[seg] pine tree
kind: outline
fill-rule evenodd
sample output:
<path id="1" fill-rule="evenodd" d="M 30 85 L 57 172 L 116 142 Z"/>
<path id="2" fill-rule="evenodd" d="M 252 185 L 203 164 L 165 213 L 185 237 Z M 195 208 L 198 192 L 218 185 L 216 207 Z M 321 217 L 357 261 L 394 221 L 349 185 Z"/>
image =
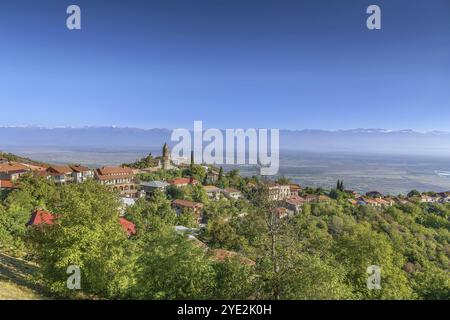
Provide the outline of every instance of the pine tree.
<path id="1" fill-rule="evenodd" d="M 344 185 L 343 181 L 339 180 L 338 179 L 336 189 L 340 191 L 344 191 Z"/>

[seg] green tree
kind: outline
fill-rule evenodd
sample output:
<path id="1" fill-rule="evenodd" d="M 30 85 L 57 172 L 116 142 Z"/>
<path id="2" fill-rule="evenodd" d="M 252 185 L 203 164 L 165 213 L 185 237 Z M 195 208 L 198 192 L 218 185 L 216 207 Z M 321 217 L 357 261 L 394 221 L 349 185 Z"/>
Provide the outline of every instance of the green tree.
<path id="1" fill-rule="evenodd" d="M 29 213 L 18 208 L 11 209 L 7 210 L 0 206 L 0 251 L 19 256 L 24 254 L 25 250 L 24 236 L 25 234 L 25 224 L 29 218 Z"/>
<path id="2" fill-rule="evenodd" d="M 137 235 L 140 236 L 148 230 L 151 226 L 154 221 L 151 217 L 159 217 L 165 222 L 172 225 L 175 224 L 177 217 L 174 209 L 172 208 L 171 203 L 163 192 L 156 190 L 148 201 L 144 198 L 138 199 L 135 204 L 127 209 L 126 217 L 135 223 L 137 228 Z"/>
<path id="3" fill-rule="evenodd" d="M 200 182 L 204 181 L 205 178 L 207 174 L 206 170 L 203 166 L 197 165 L 191 165 L 191 167 L 189 170 L 188 175 L 193 178 Z"/>
<path id="4" fill-rule="evenodd" d="M 133 291 L 133 297 L 140 299 L 211 299 L 215 281 L 214 268 L 202 249 L 195 246 L 192 242 L 180 235 L 174 232 L 173 227 L 164 225 L 160 229 L 146 233 L 140 245 L 140 255 L 138 263 L 140 267 L 137 276 L 137 281 Z"/>
<path id="5" fill-rule="evenodd" d="M 421 195 L 421 193 L 417 190 L 413 189 L 415 190 L 411 190 L 407 195 L 408 198 L 416 197 L 420 197 Z"/>
<path id="6" fill-rule="evenodd" d="M 339 191 L 344 192 L 345 188 L 344 186 L 344 182 L 340 180 L 338 180 L 337 183 L 336 189 Z"/>
<path id="7" fill-rule="evenodd" d="M 244 264 L 239 258 L 234 257 L 221 262 L 214 263 L 213 266 L 215 273 L 215 284 L 213 298 L 221 300 L 234 300 L 239 299 L 243 300 L 247 299 L 254 298 L 256 293 L 256 275 L 253 266 Z"/>
<path id="8" fill-rule="evenodd" d="M 344 268 L 335 262 L 329 262 L 315 255 L 302 253 L 296 255 L 293 261 L 295 265 L 291 271 L 284 274 L 283 280 L 283 299 L 308 300 L 331 300 L 354 299 L 351 288 L 345 281 L 345 272 Z"/>
<path id="9" fill-rule="evenodd" d="M 450 299 L 450 272 L 447 270 L 443 270 L 436 267 L 430 264 L 425 270 L 417 272 L 413 276 L 413 286 L 415 290 L 418 294 L 420 298 L 430 300 L 446 300 Z"/>
<path id="10" fill-rule="evenodd" d="M 198 226 L 198 218 L 197 214 L 195 214 L 193 210 L 189 208 L 185 208 L 181 210 L 181 211 L 177 216 L 176 220 L 175 221 L 176 225 L 179 225 L 184 226 L 190 228 L 197 228 Z"/>
<path id="11" fill-rule="evenodd" d="M 385 235 L 372 231 L 371 226 L 367 223 L 359 223 L 346 232 L 347 233 L 338 239 L 333 249 L 336 254 L 336 260 L 345 267 L 347 281 L 351 283 L 356 297 L 363 299 L 408 299 L 415 298 L 405 273 L 402 269 L 404 262 L 404 258 L 396 252 Z M 381 290 L 369 290 L 367 287 L 367 268 L 372 265 L 381 267 Z"/>
<path id="12" fill-rule="evenodd" d="M 287 185 L 292 183 L 292 180 L 291 179 L 284 176 L 280 176 L 282 177 L 278 178 L 276 182 L 281 185 Z"/>
<path id="13" fill-rule="evenodd" d="M 54 183 L 32 174 L 28 174 L 21 177 L 17 183 L 20 188 L 9 193 L 3 201 L 4 207 L 0 206 L 0 247 L 3 251 L 20 256 L 25 254 L 25 241 L 24 237 L 26 232 L 26 228 L 25 224 L 29 221 L 32 211 L 38 208 L 53 209 L 58 202 L 59 196 L 59 192 Z"/>
<path id="14" fill-rule="evenodd" d="M 190 185 L 188 188 L 188 193 L 192 201 L 201 203 L 206 204 L 209 202 L 209 198 L 207 193 L 201 184 L 196 184 L 198 185 Z"/>
<path id="15" fill-rule="evenodd" d="M 224 171 L 222 165 L 219 170 L 218 180 L 220 181 L 223 177 L 224 175 Z"/>
<path id="16" fill-rule="evenodd" d="M 243 248 L 242 240 L 230 223 L 222 218 L 218 217 L 213 218 L 208 220 L 207 226 L 203 236 L 205 240 L 211 247 L 216 248 L 223 248 L 231 250 L 238 250 Z"/>
<path id="17" fill-rule="evenodd" d="M 171 199 L 183 199 L 185 198 L 185 194 L 184 189 L 178 187 L 174 185 L 171 185 L 166 188 L 166 193 L 170 200 Z"/>
<path id="18" fill-rule="evenodd" d="M 78 292 L 67 289 L 66 282 L 68 276 L 66 272 L 68 267 L 72 265 L 78 266 L 81 271 L 81 279 L 82 293 L 92 296 L 111 298 L 126 297 L 128 289 L 133 282 L 134 259 L 132 242 L 128 240 L 126 234 L 119 224 L 119 199 L 105 187 L 91 181 L 83 183 L 64 187 L 61 193 L 61 201 L 58 212 L 54 213 L 57 218 L 55 225 L 37 227 L 29 229 L 29 238 L 32 251 L 39 265 L 43 281 L 49 290 L 60 297 L 74 297 Z"/>

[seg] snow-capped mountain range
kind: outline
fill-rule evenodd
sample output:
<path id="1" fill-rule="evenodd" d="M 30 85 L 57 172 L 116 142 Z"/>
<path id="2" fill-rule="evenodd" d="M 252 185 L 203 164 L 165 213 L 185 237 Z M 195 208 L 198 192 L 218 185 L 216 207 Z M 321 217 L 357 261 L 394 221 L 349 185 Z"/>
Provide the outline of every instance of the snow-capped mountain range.
<path id="1" fill-rule="evenodd" d="M 280 130 L 280 148 L 282 149 L 324 152 L 368 152 L 425 155 L 450 155 L 450 132 L 435 131 L 427 132 L 419 132 L 412 130 L 360 129 L 330 131 L 313 129 L 306 129 L 302 130 Z M 80 148 L 87 147 L 91 148 L 154 147 L 161 146 L 165 141 L 170 143 L 171 129 L 144 129 L 112 126 L 94 127 L 59 127 L 51 128 L 32 126 L 1 126 L 0 131 L 0 150 L 6 150 L 11 147 L 51 147 Z"/>

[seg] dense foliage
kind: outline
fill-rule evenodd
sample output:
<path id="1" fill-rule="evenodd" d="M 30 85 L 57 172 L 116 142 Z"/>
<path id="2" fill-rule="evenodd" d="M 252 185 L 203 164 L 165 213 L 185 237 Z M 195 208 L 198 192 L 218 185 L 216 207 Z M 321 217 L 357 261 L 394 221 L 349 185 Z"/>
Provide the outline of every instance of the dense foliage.
<path id="1" fill-rule="evenodd" d="M 120 205 L 118 195 L 92 181 L 79 184 L 59 186 L 39 177 L 27 175 L 19 180 L 20 189 L 2 196 L 0 208 L 0 250 L 36 261 L 40 267 L 39 281 L 55 296 L 74 298 L 198 299 L 450 299 L 450 204 L 433 204 L 411 203 L 383 209 L 352 205 L 347 200 L 348 195 L 338 189 L 328 193 L 334 199 L 321 203 L 305 204 L 300 214 L 279 219 L 276 211 L 277 203 L 267 200 L 267 191 L 257 178 L 242 178 L 236 170 L 222 175 L 215 185 L 238 188 L 245 194 L 248 200 L 209 200 L 201 186 L 191 186 L 178 190 L 168 189 L 166 193 L 156 192 L 151 199 L 140 199 L 126 211 L 126 218 L 136 223 L 137 233 L 129 239 L 118 223 Z M 174 226 L 196 227 L 195 218 L 187 212 L 178 216 L 172 208 L 170 199 L 181 198 L 204 203 L 207 226 L 194 238 L 176 232 Z M 57 214 L 56 224 L 37 228 L 24 226 L 35 208 L 42 208 Z M 72 264 L 81 268 L 82 289 L 78 291 L 66 289 L 67 269 Z M 381 266 L 381 290 L 368 290 L 366 268 L 371 265 Z M 219 260 L 212 253 L 219 249 L 238 253 L 230 258 Z M 321 189 L 305 189 L 307 193 L 323 194 L 328 192 Z M 201 178 L 205 173 L 196 167 L 191 173 Z"/>

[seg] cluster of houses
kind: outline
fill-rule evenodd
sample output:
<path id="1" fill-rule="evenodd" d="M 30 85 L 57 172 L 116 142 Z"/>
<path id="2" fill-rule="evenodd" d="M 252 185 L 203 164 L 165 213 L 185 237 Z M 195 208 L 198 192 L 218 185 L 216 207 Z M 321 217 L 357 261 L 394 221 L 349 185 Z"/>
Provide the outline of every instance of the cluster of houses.
<path id="1" fill-rule="evenodd" d="M 438 193 L 434 195 L 430 195 L 424 194 L 421 195 L 421 202 L 424 203 L 450 203 L 450 192 L 441 192 L 443 193 Z"/>
<path id="2" fill-rule="evenodd" d="M 137 197 L 138 186 L 135 182 L 133 170 L 129 168 L 117 167 L 104 167 L 96 169 L 92 169 L 85 166 L 77 165 L 51 165 L 46 167 L 14 162 L 5 162 L 0 164 L 0 188 L 5 189 L 12 189 L 16 188 L 15 183 L 21 176 L 31 172 L 34 172 L 41 176 L 52 180 L 56 183 L 60 184 L 77 183 L 81 183 L 89 179 L 93 179 L 104 185 L 109 186 L 112 190 L 120 192 L 122 196 L 133 197 Z"/>
<path id="3" fill-rule="evenodd" d="M 308 195 L 300 196 L 297 194 L 285 199 L 281 202 L 281 207 L 287 210 L 287 213 L 293 213 L 297 214 L 301 212 L 303 205 L 309 203 L 323 203 L 328 202 L 332 200 L 331 198 L 325 195 Z"/>
<path id="4" fill-rule="evenodd" d="M 166 181 L 152 181 L 140 183 L 140 189 L 147 198 L 150 198 L 156 190 L 163 192 L 170 186 L 174 186 L 180 188 L 190 185 L 196 185 L 200 183 L 192 178 L 177 178 Z M 239 190 L 232 188 L 228 188 L 222 189 L 212 185 L 207 185 L 202 187 L 211 200 L 218 200 L 224 197 L 230 199 L 238 200 L 243 198 L 243 194 Z M 203 210 L 204 206 L 202 203 L 181 199 L 176 199 L 172 201 L 172 206 L 179 215 L 184 210 L 191 210 L 196 214 L 199 225 L 203 223 Z"/>
<path id="5" fill-rule="evenodd" d="M 18 189 L 16 182 L 23 175 L 32 172 L 51 180 L 58 184 L 80 183 L 92 179 L 120 194 L 122 201 L 121 214 L 118 219 L 123 231 L 130 237 L 136 234 L 136 226 L 123 217 L 126 207 L 135 203 L 135 199 L 143 197 L 150 198 L 156 190 L 164 192 L 170 186 L 180 188 L 192 185 L 197 185 L 201 183 L 193 178 L 177 178 L 165 181 L 158 181 L 138 182 L 136 178 L 137 174 L 156 171 L 162 169 L 181 169 L 189 167 L 188 159 L 171 160 L 169 148 L 164 144 L 162 156 L 155 158 L 155 166 L 142 169 L 134 169 L 127 167 L 109 166 L 93 169 L 80 165 L 43 165 L 10 161 L 0 155 L 0 191 Z M 323 203 L 334 201 L 328 195 L 305 194 L 299 184 L 282 184 L 274 182 L 266 182 L 268 189 L 268 200 L 277 202 L 276 214 L 281 218 L 301 213 L 304 204 Z M 355 206 L 367 206 L 381 208 L 389 207 L 398 204 L 406 204 L 414 202 L 431 203 L 450 203 L 450 192 L 431 194 L 424 193 L 409 197 L 400 197 L 386 196 L 376 191 L 369 192 L 363 195 L 351 190 L 345 190 L 349 196 L 346 201 Z M 205 225 L 204 214 L 204 204 L 183 199 L 174 199 L 171 205 L 178 215 L 182 214 L 187 210 L 194 213 L 199 228 Z M 246 199 L 242 192 L 233 188 L 220 188 L 212 184 L 202 186 L 211 201 L 216 201 L 224 198 L 232 200 Z M 32 212 L 31 217 L 27 225 L 37 227 L 54 224 L 57 215 L 44 210 L 40 209 Z M 216 260 L 220 261 L 239 254 L 234 252 L 221 249 L 210 249 L 207 245 L 196 238 L 194 234 L 188 232 L 188 237 L 197 245 L 210 253 Z M 219 171 L 214 168 L 205 166 L 208 182 L 215 183 L 219 178 Z M 241 256 L 240 257 L 245 264 L 254 265 L 253 261 Z M 184 226 L 176 226 L 177 232 L 187 233 Z"/>
<path id="6" fill-rule="evenodd" d="M 16 189 L 17 187 L 14 182 L 18 180 L 21 176 L 32 171 L 36 171 L 39 172 L 46 169 L 43 167 L 31 164 L 15 162 L 8 161 L 8 160 L 2 157 L 0 159 L 0 190 L 9 189 Z"/>
<path id="7" fill-rule="evenodd" d="M 407 198 L 391 196 L 385 196 L 380 193 L 376 191 L 369 192 L 364 196 L 359 196 L 354 199 L 349 199 L 350 202 L 355 205 L 359 205 L 375 207 L 389 207 L 395 205 L 402 205 L 411 203 L 415 202 L 428 203 L 450 203 L 450 192 L 446 192 L 438 193 L 431 195 L 424 193 L 420 195 L 416 196 L 407 197 Z"/>
<path id="8" fill-rule="evenodd" d="M 121 209 L 123 214 L 127 206 L 134 204 L 136 198 L 145 197 L 150 198 L 156 189 L 164 192 L 168 186 L 183 187 L 200 184 L 200 182 L 192 178 L 178 178 L 165 181 L 152 181 L 138 183 L 135 177 L 138 173 L 153 172 L 160 169 L 180 169 L 189 166 L 187 159 L 181 159 L 176 163 L 171 159 L 169 147 L 165 144 L 162 151 L 162 156 L 155 158 L 155 167 L 140 169 L 133 169 L 128 167 L 110 166 L 94 169 L 80 165 L 52 165 L 46 166 L 35 164 L 15 162 L 9 161 L 0 155 L 0 190 L 11 190 L 17 188 L 16 182 L 22 175 L 32 172 L 52 180 L 57 184 L 80 183 L 92 179 L 114 191 L 118 192 L 121 196 L 123 206 Z M 303 194 L 301 186 L 297 184 L 282 184 L 274 182 L 267 182 L 269 200 L 279 202 L 278 210 L 280 217 L 300 213 L 304 204 L 309 203 L 322 203 L 332 201 L 331 197 L 324 195 Z M 385 196 L 379 192 L 374 191 L 361 195 L 355 191 L 345 190 L 349 197 L 347 201 L 353 205 L 385 208 L 397 204 L 403 204 L 420 199 L 424 203 L 450 203 L 450 192 L 437 193 L 433 195 L 422 194 L 414 199 Z M 235 200 L 243 199 L 244 195 L 239 190 L 232 188 L 220 188 L 214 185 L 207 185 L 203 187 L 210 200 L 219 200 L 223 198 Z M 172 206 L 179 215 L 184 210 L 191 210 L 196 214 L 199 225 L 203 224 L 203 204 L 181 199 L 177 199 L 172 201 Z M 219 173 L 216 169 L 205 166 L 207 173 L 207 180 L 213 183 L 219 179 Z"/>
<path id="9" fill-rule="evenodd" d="M 415 197 L 408 197 L 386 196 L 377 191 L 366 192 L 365 196 L 351 190 L 344 191 L 350 196 L 347 200 L 349 203 L 355 206 L 366 206 L 378 208 L 386 208 L 395 205 L 402 205 L 415 203 L 419 202 L 424 203 L 450 203 L 450 192 L 444 192 L 431 195 L 425 194 Z M 301 195 L 301 189 L 291 189 L 291 195 L 286 197 L 287 191 L 280 191 L 278 194 L 271 197 L 274 200 L 281 200 L 280 205 L 277 209 L 280 217 L 301 213 L 304 204 L 309 203 L 324 203 L 334 201 L 328 195 L 310 195 L 312 194 Z M 286 186 L 281 186 L 278 188 L 287 190 Z M 285 195 L 284 199 L 281 195 Z"/>

